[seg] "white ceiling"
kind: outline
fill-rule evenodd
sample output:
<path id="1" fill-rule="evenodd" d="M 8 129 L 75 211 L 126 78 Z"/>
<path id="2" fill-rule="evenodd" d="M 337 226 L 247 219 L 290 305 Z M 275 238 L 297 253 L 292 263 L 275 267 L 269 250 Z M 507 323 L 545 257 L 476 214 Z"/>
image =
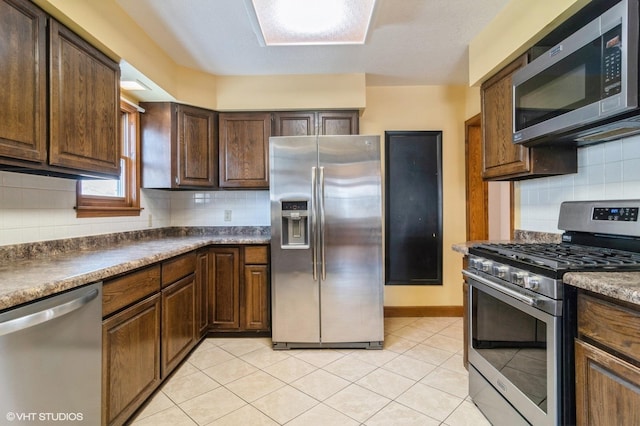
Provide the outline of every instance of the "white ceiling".
<path id="1" fill-rule="evenodd" d="M 285 46 L 263 47 L 259 44 L 244 0 L 116 0 L 119 5 L 158 43 L 177 64 L 217 75 L 260 75 L 366 73 L 367 86 L 392 85 L 440 85 L 468 83 L 468 44 L 498 13 L 510 0 L 378 0 L 366 45 L 304 46 Z"/>

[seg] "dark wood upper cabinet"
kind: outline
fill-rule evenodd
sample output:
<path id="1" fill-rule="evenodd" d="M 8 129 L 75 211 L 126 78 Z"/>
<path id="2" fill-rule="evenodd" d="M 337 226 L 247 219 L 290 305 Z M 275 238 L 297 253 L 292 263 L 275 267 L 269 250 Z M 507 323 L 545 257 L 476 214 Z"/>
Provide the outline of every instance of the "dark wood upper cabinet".
<path id="1" fill-rule="evenodd" d="M 120 95 L 119 88 L 120 72 L 119 65 L 56 21 L 50 19 L 50 156 L 49 161 L 51 165 L 91 172 L 98 172 L 113 176 L 119 176 L 120 170 L 121 143 L 120 138 Z"/>
<path id="2" fill-rule="evenodd" d="M 358 134 L 359 130 L 359 118 L 358 111 L 293 111 L 289 112 L 276 112 L 273 114 L 274 118 L 274 136 L 285 136 L 322 135 L 345 135 Z"/>
<path id="3" fill-rule="evenodd" d="M 357 111 L 324 111 L 318 112 L 318 134 L 323 135 L 357 135 L 359 132 L 359 117 Z"/>
<path id="4" fill-rule="evenodd" d="M 120 69 L 117 63 L 26 0 L 0 0 L 0 51 L 3 59 L 0 65 L 0 169 L 75 178 L 81 176 L 114 178 L 120 175 Z"/>
<path id="5" fill-rule="evenodd" d="M 514 180 L 572 173 L 577 173 L 577 148 L 569 144 L 536 147 L 528 148 L 512 142 L 513 125 L 512 112 L 513 99 L 512 92 L 512 75 L 527 63 L 527 56 L 524 55 L 504 68 L 481 85 L 481 98 L 483 145 L 483 166 L 482 177 L 486 180 Z"/>
<path id="6" fill-rule="evenodd" d="M 218 178 L 217 165 L 217 113 L 206 109 L 166 102 L 149 102 L 140 104 L 146 111 L 141 117 L 142 145 L 142 187 L 147 188 L 176 189 L 201 188 L 212 189 L 216 187 Z"/>
<path id="7" fill-rule="evenodd" d="M 45 164 L 47 159 L 47 119 L 46 29 L 46 14 L 30 2 L 18 0 L 1 0 L 0 5 L 0 49 L 3 59 L 0 64 L 0 157 L 5 157 Z"/>
<path id="8" fill-rule="evenodd" d="M 274 122 L 273 136 L 299 136 L 312 135 L 316 134 L 316 117 L 314 112 L 292 111 L 288 111 L 284 112 L 276 112 L 273 114 Z"/>
<path id="9" fill-rule="evenodd" d="M 269 188 L 269 166 L 268 159 L 269 153 L 268 144 L 271 133 L 271 113 L 253 112 L 255 113 L 219 113 L 219 158 L 220 176 L 219 187 L 224 188 L 242 188 L 265 189 Z"/>

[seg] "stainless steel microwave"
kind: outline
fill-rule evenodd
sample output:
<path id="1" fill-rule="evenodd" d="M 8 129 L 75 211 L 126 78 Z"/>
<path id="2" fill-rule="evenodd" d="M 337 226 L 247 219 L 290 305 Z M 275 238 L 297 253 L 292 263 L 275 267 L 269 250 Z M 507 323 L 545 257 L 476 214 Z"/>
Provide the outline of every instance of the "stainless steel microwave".
<path id="1" fill-rule="evenodd" d="M 560 141 L 574 141 L 581 145 L 616 139 L 640 132 L 640 110 L 638 106 L 638 61 L 639 33 L 638 0 L 623 0 L 515 73 L 512 78 L 513 90 L 513 142 L 526 145 Z"/>

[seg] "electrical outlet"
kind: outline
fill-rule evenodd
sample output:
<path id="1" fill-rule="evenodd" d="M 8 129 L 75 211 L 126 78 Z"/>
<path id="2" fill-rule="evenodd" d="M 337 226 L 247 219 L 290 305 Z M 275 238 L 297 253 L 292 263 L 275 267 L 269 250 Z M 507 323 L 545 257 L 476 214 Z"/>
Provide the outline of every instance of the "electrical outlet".
<path id="1" fill-rule="evenodd" d="M 148 227 L 152 227 L 153 225 L 153 221 L 152 214 L 149 214 L 148 217 Z"/>
<path id="2" fill-rule="evenodd" d="M 232 210 L 225 210 L 224 213 L 224 221 L 228 221 L 227 222 L 232 220 Z"/>

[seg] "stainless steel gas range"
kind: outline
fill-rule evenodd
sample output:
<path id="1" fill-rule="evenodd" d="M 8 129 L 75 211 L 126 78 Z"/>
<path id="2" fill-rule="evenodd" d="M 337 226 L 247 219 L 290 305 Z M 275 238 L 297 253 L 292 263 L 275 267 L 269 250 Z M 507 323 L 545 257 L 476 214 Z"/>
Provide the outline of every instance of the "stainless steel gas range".
<path id="1" fill-rule="evenodd" d="M 575 423 L 575 400 L 573 340 L 576 332 L 575 317 L 575 289 L 563 283 L 563 277 L 567 272 L 640 270 L 640 200 L 566 202 L 561 205 L 558 228 L 564 230 L 561 243 L 503 244 L 480 244 L 470 248 L 468 268 L 462 272 L 469 281 L 469 392 L 474 402 L 494 425 L 562 425 Z"/>

